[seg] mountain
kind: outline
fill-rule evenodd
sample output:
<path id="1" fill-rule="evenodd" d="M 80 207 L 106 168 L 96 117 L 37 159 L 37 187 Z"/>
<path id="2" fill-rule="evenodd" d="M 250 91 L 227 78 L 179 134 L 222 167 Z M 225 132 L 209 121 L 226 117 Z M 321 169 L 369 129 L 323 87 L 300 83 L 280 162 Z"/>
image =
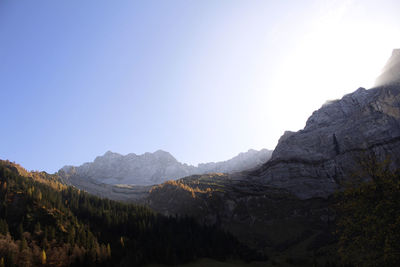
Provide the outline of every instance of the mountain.
<path id="1" fill-rule="evenodd" d="M 178 162 L 170 153 L 160 150 L 153 153 L 147 153 L 140 155 L 132 153 L 124 156 L 119 154 L 108 151 L 102 156 L 97 157 L 93 162 L 86 163 L 78 167 L 70 166 L 63 167 L 59 172 L 62 177 L 69 178 L 73 183 L 84 183 L 88 181 L 93 181 L 94 183 L 115 184 L 148 185 L 158 184 L 172 179 L 176 179 L 195 174 L 202 174 L 212 172 L 232 172 L 241 171 L 254 168 L 263 164 L 270 158 L 272 151 L 265 149 L 259 151 L 250 150 L 235 157 L 229 160 L 221 162 L 200 164 L 196 167 Z M 79 181 L 79 179 L 85 180 L 87 181 Z"/>
<path id="2" fill-rule="evenodd" d="M 372 156 L 382 161 L 387 157 L 391 158 L 393 167 L 400 167 L 400 82 L 400 49 L 395 49 L 377 82 L 380 86 L 368 90 L 361 88 L 350 94 L 346 95 L 341 99 L 325 103 L 319 110 L 315 111 L 307 121 L 305 128 L 295 133 L 287 132 L 281 137 L 270 160 L 254 173 L 266 185 L 286 189 L 297 196 L 304 199 L 315 197 L 326 197 L 334 192 L 338 187 L 340 183 L 351 175 L 365 158 Z"/>
<path id="3" fill-rule="evenodd" d="M 378 181 L 371 173 L 365 172 L 365 168 L 371 168 L 370 162 L 389 162 L 382 171 L 400 170 L 400 93 L 399 50 L 395 50 L 377 81 L 377 86 L 368 90 L 361 88 L 337 100 L 327 102 L 310 116 L 303 130 L 295 132 L 284 132 L 269 160 L 259 159 L 256 152 L 250 151 L 225 162 L 201 164 L 196 167 L 180 163 L 167 152 L 161 151 L 139 155 L 131 154 L 124 156 L 111 152 L 79 167 L 65 167 L 56 174 L 30 173 L 20 167 L 7 163 L 0 171 L 0 185 L 2 205 L 8 211 L 1 210 L 0 233 L 5 234 L 5 247 L 26 248 L 23 237 L 30 242 L 29 246 L 38 261 L 35 244 L 41 244 L 44 233 L 35 233 L 35 224 L 42 221 L 55 238 L 52 249 L 61 247 L 60 251 L 67 251 L 70 229 L 86 235 L 74 240 L 86 260 L 98 258 L 97 263 L 117 262 L 122 265 L 133 262 L 142 264 L 153 261 L 174 264 L 199 257 L 230 257 L 235 253 L 240 253 L 242 259 L 252 255 L 269 255 L 274 266 L 338 266 L 338 242 L 336 222 L 338 216 L 336 192 L 343 190 L 346 183 L 354 181 L 354 176 L 361 176 L 361 180 Z M 359 220 L 355 224 L 356 235 L 365 235 L 364 240 L 376 242 L 363 232 L 364 223 L 381 222 L 376 215 L 390 212 L 396 216 L 383 217 L 397 220 L 384 222 L 385 226 L 395 227 L 398 223 L 398 197 L 391 200 L 385 199 L 377 184 L 370 183 L 366 197 L 373 205 L 376 198 L 374 192 L 379 193 L 385 207 L 380 206 L 372 212 L 375 217 L 370 217 L 368 212 L 374 207 L 364 206 L 364 214 L 357 213 L 355 218 L 367 218 L 368 222 Z M 109 255 L 104 249 L 107 243 L 111 243 L 111 257 L 102 259 L 100 255 Z M 138 181 L 144 185 L 113 185 L 125 181 Z M 379 242 L 387 250 L 386 244 L 399 242 L 390 238 Z M 350 232 L 347 241 L 358 246 Z M 109 200 L 103 197 L 137 204 L 124 204 Z M 22 235 L 18 223 L 29 232 Z M 399 196 L 397 183 L 392 196 Z M 181 179 L 165 181 L 182 175 L 189 175 Z M 363 192 L 355 187 L 353 197 Z M 98 198 L 75 188 L 87 191 L 103 198 Z M 375 233 L 376 223 L 370 228 Z M 161 215 L 151 214 L 150 209 Z M 74 254 L 64 253 L 69 257 Z"/>
<path id="4" fill-rule="evenodd" d="M 336 214 L 334 193 L 342 189 L 344 184 L 351 181 L 353 176 L 361 173 L 363 180 L 374 179 L 363 171 L 370 162 L 382 162 L 389 159 L 391 170 L 400 169 L 400 85 L 394 81 L 399 80 L 400 72 L 392 72 L 393 60 L 390 60 L 381 77 L 392 77 L 383 84 L 368 90 L 360 88 L 338 100 L 327 102 L 308 119 L 305 128 L 297 132 L 285 132 L 279 141 L 270 160 L 260 167 L 253 170 L 227 174 L 216 174 L 196 175 L 154 186 L 145 196 L 144 201 L 149 207 L 164 214 L 172 214 L 189 215 L 204 223 L 220 225 L 251 247 L 269 253 L 281 265 L 297 262 L 303 265 L 333 266 L 333 262 L 337 262 L 337 241 L 334 235 Z M 398 49 L 392 54 L 397 57 Z"/>
<path id="5" fill-rule="evenodd" d="M 86 163 L 78 167 L 68 166 L 62 168 L 61 171 L 63 171 L 68 175 L 72 175 L 80 177 L 83 179 L 92 179 L 102 183 L 111 184 L 124 184 L 147 185 L 160 183 L 169 179 L 178 178 L 190 175 L 195 169 L 194 167 L 178 162 L 170 153 L 160 150 L 153 153 L 147 153 L 140 155 L 132 153 L 125 156 L 108 151 L 102 156 L 97 157 L 93 162 Z"/>
<path id="6" fill-rule="evenodd" d="M 287 189 L 298 197 L 305 199 L 315 197 L 326 197 L 334 192 L 342 181 L 355 171 L 363 157 L 374 156 L 379 160 L 383 160 L 389 155 L 394 166 L 400 166 L 400 87 L 395 85 L 388 85 L 366 90 L 361 88 L 339 100 L 329 102 L 313 113 L 308 120 L 304 129 L 295 133 L 287 132 L 281 137 L 270 160 L 254 173 L 264 184 L 275 187 Z"/>
<path id="7" fill-rule="evenodd" d="M 400 49 L 397 49 L 393 50 L 392 55 L 389 59 L 384 68 L 381 75 L 377 78 L 375 85 L 376 86 L 380 86 L 392 84 L 398 84 L 400 83 L 400 79 L 399 75 L 400 71 Z"/>

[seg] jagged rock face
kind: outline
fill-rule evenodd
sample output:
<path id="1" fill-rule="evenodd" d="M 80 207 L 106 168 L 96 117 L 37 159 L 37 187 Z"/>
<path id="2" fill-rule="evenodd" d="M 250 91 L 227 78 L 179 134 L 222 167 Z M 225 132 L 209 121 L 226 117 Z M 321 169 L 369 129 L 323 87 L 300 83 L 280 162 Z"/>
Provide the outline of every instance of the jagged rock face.
<path id="1" fill-rule="evenodd" d="M 262 181 L 268 185 L 286 189 L 303 199 L 315 197 L 325 197 L 334 192 L 341 180 L 345 179 L 359 167 L 357 161 L 363 157 L 365 153 L 371 153 L 381 160 L 390 155 L 393 165 L 400 167 L 400 86 L 392 84 L 391 86 L 380 87 L 368 90 L 361 88 L 352 93 L 345 96 L 341 99 L 327 103 L 318 110 L 314 112 L 308 120 L 304 129 L 294 133 L 285 133 L 281 138 L 272 156 L 271 160 L 255 173 Z"/>
<path id="2" fill-rule="evenodd" d="M 198 174 L 209 173 L 215 172 L 218 173 L 226 173 L 237 172 L 250 169 L 261 165 L 268 161 L 272 155 L 272 151 L 265 149 L 259 151 L 251 149 L 246 152 L 242 153 L 229 160 L 221 162 L 213 163 L 215 162 L 199 164 L 197 170 Z"/>
<path id="3" fill-rule="evenodd" d="M 59 172 L 60 176 L 67 178 L 76 186 L 83 186 L 87 189 L 90 189 L 90 184 L 96 187 L 98 183 L 115 184 L 123 184 L 146 185 L 156 184 L 164 182 L 168 180 L 180 178 L 194 174 L 201 174 L 211 172 L 231 172 L 240 171 L 253 168 L 259 166 L 264 163 L 270 158 L 272 151 L 264 149 L 260 151 L 250 150 L 246 153 L 242 153 L 230 160 L 222 162 L 201 164 L 197 167 L 178 162 L 170 153 L 160 150 L 153 153 L 146 153 L 142 155 L 130 154 L 124 156 L 117 153 L 108 152 L 103 155 L 96 158 L 93 162 L 84 164 L 78 167 L 68 166 L 63 167 Z M 80 179 L 87 181 L 79 181 Z"/>
<path id="4" fill-rule="evenodd" d="M 93 162 L 84 164 L 78 167 L 64 167 L 63 170 L 68 173 L 73 173 L 76 175 L 86 179 L 92 179 L 109 184 L 134 184 L 145 185 L 158 183 L 165 181 L 162 179 L 171 179 L 174 177 L 182 177 L 190 174 L 191 167 L 180 163 L 170 154 L 167 152 L 159 150 L 153 153 L 146 153 L 142 155 L 130 154 L 124 156 L 117 153 L 107 152 L 102 156 L 97 157 Z"/>
<path id="5" fill-rule="evenodd" d="M 380 86 L 394 84 L 400 84 L 400 75 L 399 77 L 400 69 L 400 49 L 394 49 L 391 57 L 388 61 L 383 70 L 381 75 L 380 75 L 376 81 L 376 86 Z"/>

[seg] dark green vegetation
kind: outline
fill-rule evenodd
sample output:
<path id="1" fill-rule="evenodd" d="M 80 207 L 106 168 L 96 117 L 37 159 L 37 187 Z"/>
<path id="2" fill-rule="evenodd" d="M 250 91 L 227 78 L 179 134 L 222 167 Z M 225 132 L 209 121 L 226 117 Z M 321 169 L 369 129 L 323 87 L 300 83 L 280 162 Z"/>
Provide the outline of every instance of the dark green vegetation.
<path id="1" fill-rule="evenodd" d="M 247 181 L 239 177 L 221 174 L 194 176 L 163 184 L 154 188 L 149 195 L 149 203 L 155 209 L 163 213 L 170 212 L 192 216 L 201 222 L 220 225 L 250 247 L 269 256 L 268 266 L 396 266 L 400 260 L 400 174 L 388 161 L 381 163 L 367 157 L 359 161 L 360 165 L 356 167 L 357 173 L 350 175 L 341 192 L 326 199 L 316 198 L 301 200 L 286 191 L 268 187 L 248 177 Z M 162 199 L 172 200 L 167 203 Z"/>
<path id="2" fill-rule="evenodd" d="M 339 254 L 343 262 L 355 266 L 398 266 L 400 259 L 400 172 L 391 170 L 389 160 L 382 163 L 376 163 L 375 159 L 364 161 L 362 171 L 350 183 L 346 185 L 346 189 L 338 195 L 338 218 Z M 364 177 L 368 177 L 370 181 L 362 181 Z"/>
<path id="3" fill-rule="evenodd" d="M 237 241 L 234 237 L 214 226 L 201 226 L 192 219 L 186 217 L 172 218 L 156 214 L 146 207 L 123 203 L 99 198 L 60 183 L 55 176 L 37 172 L 29 173 L 19 166 L 6 161 L 0 161 L 0 266 L 40 266 L 65 266 L 69 265 L 88 266 L 134 266 L 152 263 L 174 264 L 188 262 L 198 258 L 207 257 L 222 260 L 230 258 L 252 258 L 255 254 Z"/>
<path id="4" fill-rule="evenodd" d="M 317 198 L 302 200 L 285 190 L 269 187 L 243 173 L 243 178 L 237 175 L 213 174 L 193 176 L 165 183 L 153 188 L 148 197 L 148 204 L 154 209 L 165 214 L 171 213 L 191 216 L 200 222 L 218 225 L 235 235 L 242 242 L 270 258 L 269 264 L 275 263 L 276 266 L 312 266 L 316 264 L 320 266 L 330 266 L 339 260 L 336 251 L 336 239 L 334 235 L 335 227 L 333 206 L 334 198 L 323 199 Z"/>

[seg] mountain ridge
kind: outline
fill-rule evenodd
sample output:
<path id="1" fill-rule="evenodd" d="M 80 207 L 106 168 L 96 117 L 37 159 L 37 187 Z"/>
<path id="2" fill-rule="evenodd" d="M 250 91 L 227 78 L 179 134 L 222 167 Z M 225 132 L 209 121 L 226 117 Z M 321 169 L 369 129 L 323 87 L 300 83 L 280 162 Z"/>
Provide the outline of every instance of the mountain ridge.
<path id="1" fill-rule="evenodd" d="M 140 155 L 133 153 L 125 155 L 108 151 L 102 156 L 96 157 L 93 162 L 88 162 L 76 167 L 74 166 L 65 166 L 58 172 L 62 177 L 67 178 L 71 176 L 80 177 L 83 179 L 92 179 L 102 183 L 111 184 L 124 184 L 147 185 L 161 183 L 172 179 L 176 179 L 195 174 L 202 174 L 210 172 L 235 172 L 254 168 L 266 162 L 271 155 L 272 151 L 265 149 L 259 151 L 251 149 L 246 152 L 241 153 L 229 160 L 218 162 L 201 163 L 195 166 L 180 162 L 168 152 L 162 150 L 158 150 L 152 153 L 147 152 Z"/>

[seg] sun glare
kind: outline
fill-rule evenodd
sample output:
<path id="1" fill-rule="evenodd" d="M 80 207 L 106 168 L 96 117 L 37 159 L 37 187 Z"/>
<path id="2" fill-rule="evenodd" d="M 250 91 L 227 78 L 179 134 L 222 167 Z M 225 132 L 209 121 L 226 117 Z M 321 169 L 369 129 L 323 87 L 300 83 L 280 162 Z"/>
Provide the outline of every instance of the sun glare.
<path id="1" fill-rule="evenodd" d="M 293 52 L 288 54 L 280 68 L 274 84 L 274 89 L 268 93 L 269 103 L 268 112 L 273 114 L 280 113 L 279 121 L 275 120 L 276 124 L 284 129 L 298 130 L 304 127 L 306 119 L 325 102 L 329 100 L 340 98 L 345 94 L 353 92 L 359 87 L 370 88 L 374 86 L 374 82 L 392 51 L 394 45 L 399 43 L 399 38 L 391 34 L 393 30 L 384 25 L 370 24 L 358 24 L 345 21 L 339 23 L 335 20 L 330 21 L 323 21 L 301 39 Z"/>

